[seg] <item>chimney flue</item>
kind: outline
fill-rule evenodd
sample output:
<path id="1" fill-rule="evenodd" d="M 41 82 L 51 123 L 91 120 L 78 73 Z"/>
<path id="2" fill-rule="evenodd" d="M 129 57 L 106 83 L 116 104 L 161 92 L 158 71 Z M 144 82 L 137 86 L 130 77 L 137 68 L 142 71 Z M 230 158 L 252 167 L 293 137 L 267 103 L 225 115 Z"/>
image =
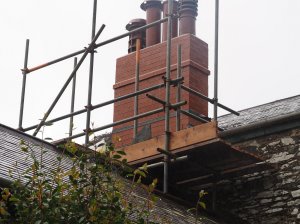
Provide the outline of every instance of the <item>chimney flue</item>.
<path id="1" fill-rule="evenodd" d="M 146 23 L 149 24 L 153 22 L 157 21 L 161 19 L 161 11 L 162 7 L 161 0 L 145 0 L 141 5 L 141 9 L 145 11 L 146 11 Z M 161 35 L 161 28 L 160 24 L 157 25 L 147 29 L 146 32 L 146 47 L 147 47 L 160 43 Z"/>
<path id="2" fill-rule="evenodd" d="M 195 27 L 196 18 L 198 14 L 198 0 L 180 0 L 179 7 L 179 35 L 181 35 L 189 33 L 195 35 L 196 33 L 196 25 Z"/>
<path id="3" fill-rule="evenodd" d="M 178 19 L 177 17 L 173 17 L 172 24 L 172 38 L 177 37 L 178 35 Z M 163 23 L 163 28 L 162 41 L 166 41 L 167 39 L 168 23 L 166 22 Z M 164 18 L 168 16 L 168 0 L 165 0 L 163 3 L 163 16 Z M 172 14 L 174 15 L 178 14 L 178 1 L 174 1 L 173 4 L 173 9 Z"/>
<path id="4" fill-rule="evenodd" d="M 145 48 L 146 42 L 146 37 L 145 39 L 146 33 L 145 35 L 145 30 L 131 34 L 129 37 L 128 48 L 128 53 L 131 53 L 136 51 L 136 40 L 139 39 L 141 40 L 141 49 L 144 48 Z M 133 19 L 126 25 L 126 29 L 129 31 L 131 31 L 138 28 L 146 25 L 146 20 L 142 19 Z"/>

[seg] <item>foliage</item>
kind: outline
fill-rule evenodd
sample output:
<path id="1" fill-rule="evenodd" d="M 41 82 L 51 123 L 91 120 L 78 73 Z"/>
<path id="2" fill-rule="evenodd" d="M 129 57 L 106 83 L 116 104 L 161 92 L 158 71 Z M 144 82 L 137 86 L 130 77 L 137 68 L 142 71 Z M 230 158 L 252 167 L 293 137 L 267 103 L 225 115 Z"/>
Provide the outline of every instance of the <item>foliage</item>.
<path id="1" fill-rule="evenodd" d="M 22 152 L 28 155 L 27 160 L 31 161 L 31 166 L 14 181 L 10 189 L 4 189 L 1 194 L 0 201 L 0 223 L 52 224 L 61 223 L 80 223 L 84 224 L 93 223 L 105 224 L 156 223 L 150 220 L 151 212 L 156 199 L 152 194 L 158 180 L 154 180 L 148 187 L 141 184 L 142 180 L 147 174 L 147 166 L 131 171 L 129 175 L 132 181 L 130 182 L 119 176 L 119 170 L 124 170 L 126 167 L 126 161 L 118 162 L 126 154 L 122 151 L 116 151 L 112 145 L 104 145 L 105 149 L 100 152 L 84 153 L 76 148 L 75 143 L 70 142 L 66 144 L 64 148 L 70 155 L 71 165 L 69 169 L 64 169 L 62 165 L 66 160 L 66 152 L 62 152 L 61 156 L 57 156 L 56 165 L 53 165 L 50 171 L 46 169 L 44 161 L 47 155 L 47 151 L 41 148 L 39 152 L 34 151 L 32 147 L 22 140 L 20 147 Z M 137 204 L 134 199 L 134 192 L 137 188 L 141 188 L 145 189 L 145 200 L 140 200 Z"/>
<path id="2" fill-rule="evenodd" d="M 198 199 L 195 207 L 188 210 L 188 212 L 195 212 L 195 224 L 197 224 L 199 219 L 201 220 L 201 217 L 199 217 L 199 211 L 200 209 L 204 209 L 205 211 L 206 207 L 206 203 L 204 202 L 204 198 L 208 193 L 203 190 L 201 190 L 198 195 Z"/>

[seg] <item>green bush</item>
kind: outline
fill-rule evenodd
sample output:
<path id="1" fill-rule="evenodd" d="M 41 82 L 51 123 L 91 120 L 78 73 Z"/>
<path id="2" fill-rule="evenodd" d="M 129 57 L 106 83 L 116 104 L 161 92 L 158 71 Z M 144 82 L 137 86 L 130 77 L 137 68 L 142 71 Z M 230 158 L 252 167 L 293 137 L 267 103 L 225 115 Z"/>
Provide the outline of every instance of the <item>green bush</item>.
<path id="1" fill-rule="evenodd" d="M 155 198 L 152 193 L 156 184 L 156 180 L 148 186 L 143 186 L 141 183 L 142 178 L 146 177 L 147 173 L 146 165 L 136 170 L 131 170 L 130 174 L 131 182 L 120 177 L 119 171 L 127 170 L 126 161 L 118 162 L 125 155 L 123 151 L 115 151 L 113 146 L 106 146 L 104 151 L 98 152 L 84 153 L 77 149 L 76 145 L 72 142 L 68 143 L 64 146 L 64 150 L 68 151 L 72 165 L 68 170 L 64 170 L 61 165 L 65 152 L 57 158 L 57 165 L 47 171 L 45 167 L 44 159 L 47 152 L 41 148 L 39 153 L 35 152 L 28 144 L 22 141 L 20 147 L 23 152 L 33 161 L 31 165 L 24 173 L 20 173 L 18 178 L 12 184 L 11 188 L 2 190 L 0 201 L 0 223 L 52 224 L 61 223 L 84 223 L 82 224 L 95 223 L 103 224 L 158 223 L 150 220 L 151 212 Z M 142 188 L 145 190 L 146 200 L 140 200 L 137 204 L 134 200 L 134 192 L 136 188 Z"/>

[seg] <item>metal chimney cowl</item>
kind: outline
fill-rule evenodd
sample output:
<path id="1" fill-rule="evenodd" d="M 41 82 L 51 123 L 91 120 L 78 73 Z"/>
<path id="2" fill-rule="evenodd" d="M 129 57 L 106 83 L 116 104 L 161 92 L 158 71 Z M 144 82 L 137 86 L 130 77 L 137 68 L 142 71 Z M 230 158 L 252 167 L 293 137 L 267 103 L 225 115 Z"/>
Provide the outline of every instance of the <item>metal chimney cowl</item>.
<path id="1" fill-rule="evenodd" d="M 162 5 L 161 0 L 145 0 L 140 6 L 142 10 L 146 11 L 146 23 L 148 24 L 152 23 L 161 19 L 162 7 Z M 161 25 L 159 24 L 157 25 L 152 27 L 146 30 L 146 47 L 148 47 L 157 44 L 161 42 Z"/>
<path id="2" fill-rule="evenodd" d="M 129 37 L 128 48 L 128 53 L 131 53 L 136 51 L 136 40 L 139 39 L 141 40 L 141 49 L 145 48 L 146 44 L 146 34 L 145 30 L 131 34 Z M 146 25 L 146 20 L 144 19 L 133 19 L 126 25 L 126 29 L 129 31 L 139 28 Z"/>

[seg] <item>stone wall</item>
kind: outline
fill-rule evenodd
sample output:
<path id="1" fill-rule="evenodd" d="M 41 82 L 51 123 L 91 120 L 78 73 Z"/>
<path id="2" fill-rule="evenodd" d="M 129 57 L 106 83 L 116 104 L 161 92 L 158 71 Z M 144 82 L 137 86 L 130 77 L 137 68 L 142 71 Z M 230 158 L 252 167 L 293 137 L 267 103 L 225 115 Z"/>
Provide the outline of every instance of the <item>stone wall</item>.
<path id="1" fill-rule="evenodd" d="M 230 212 L 244 220 L 242 223 L 261 224 L 265 223 L 270 224 L 274 223 L 287 224 L 300 224 L 300 129 L 296 129 L 291 131 L 262 137 L 236 144 L 238 147 L 257 154 L 266 159 L 268 163 L 273 164 L 276 169 L 248 175 L 238 179 L 233 180 L 224 186 L 218 188 L 218 207 L 222 209 L 230 210 Z"/>

